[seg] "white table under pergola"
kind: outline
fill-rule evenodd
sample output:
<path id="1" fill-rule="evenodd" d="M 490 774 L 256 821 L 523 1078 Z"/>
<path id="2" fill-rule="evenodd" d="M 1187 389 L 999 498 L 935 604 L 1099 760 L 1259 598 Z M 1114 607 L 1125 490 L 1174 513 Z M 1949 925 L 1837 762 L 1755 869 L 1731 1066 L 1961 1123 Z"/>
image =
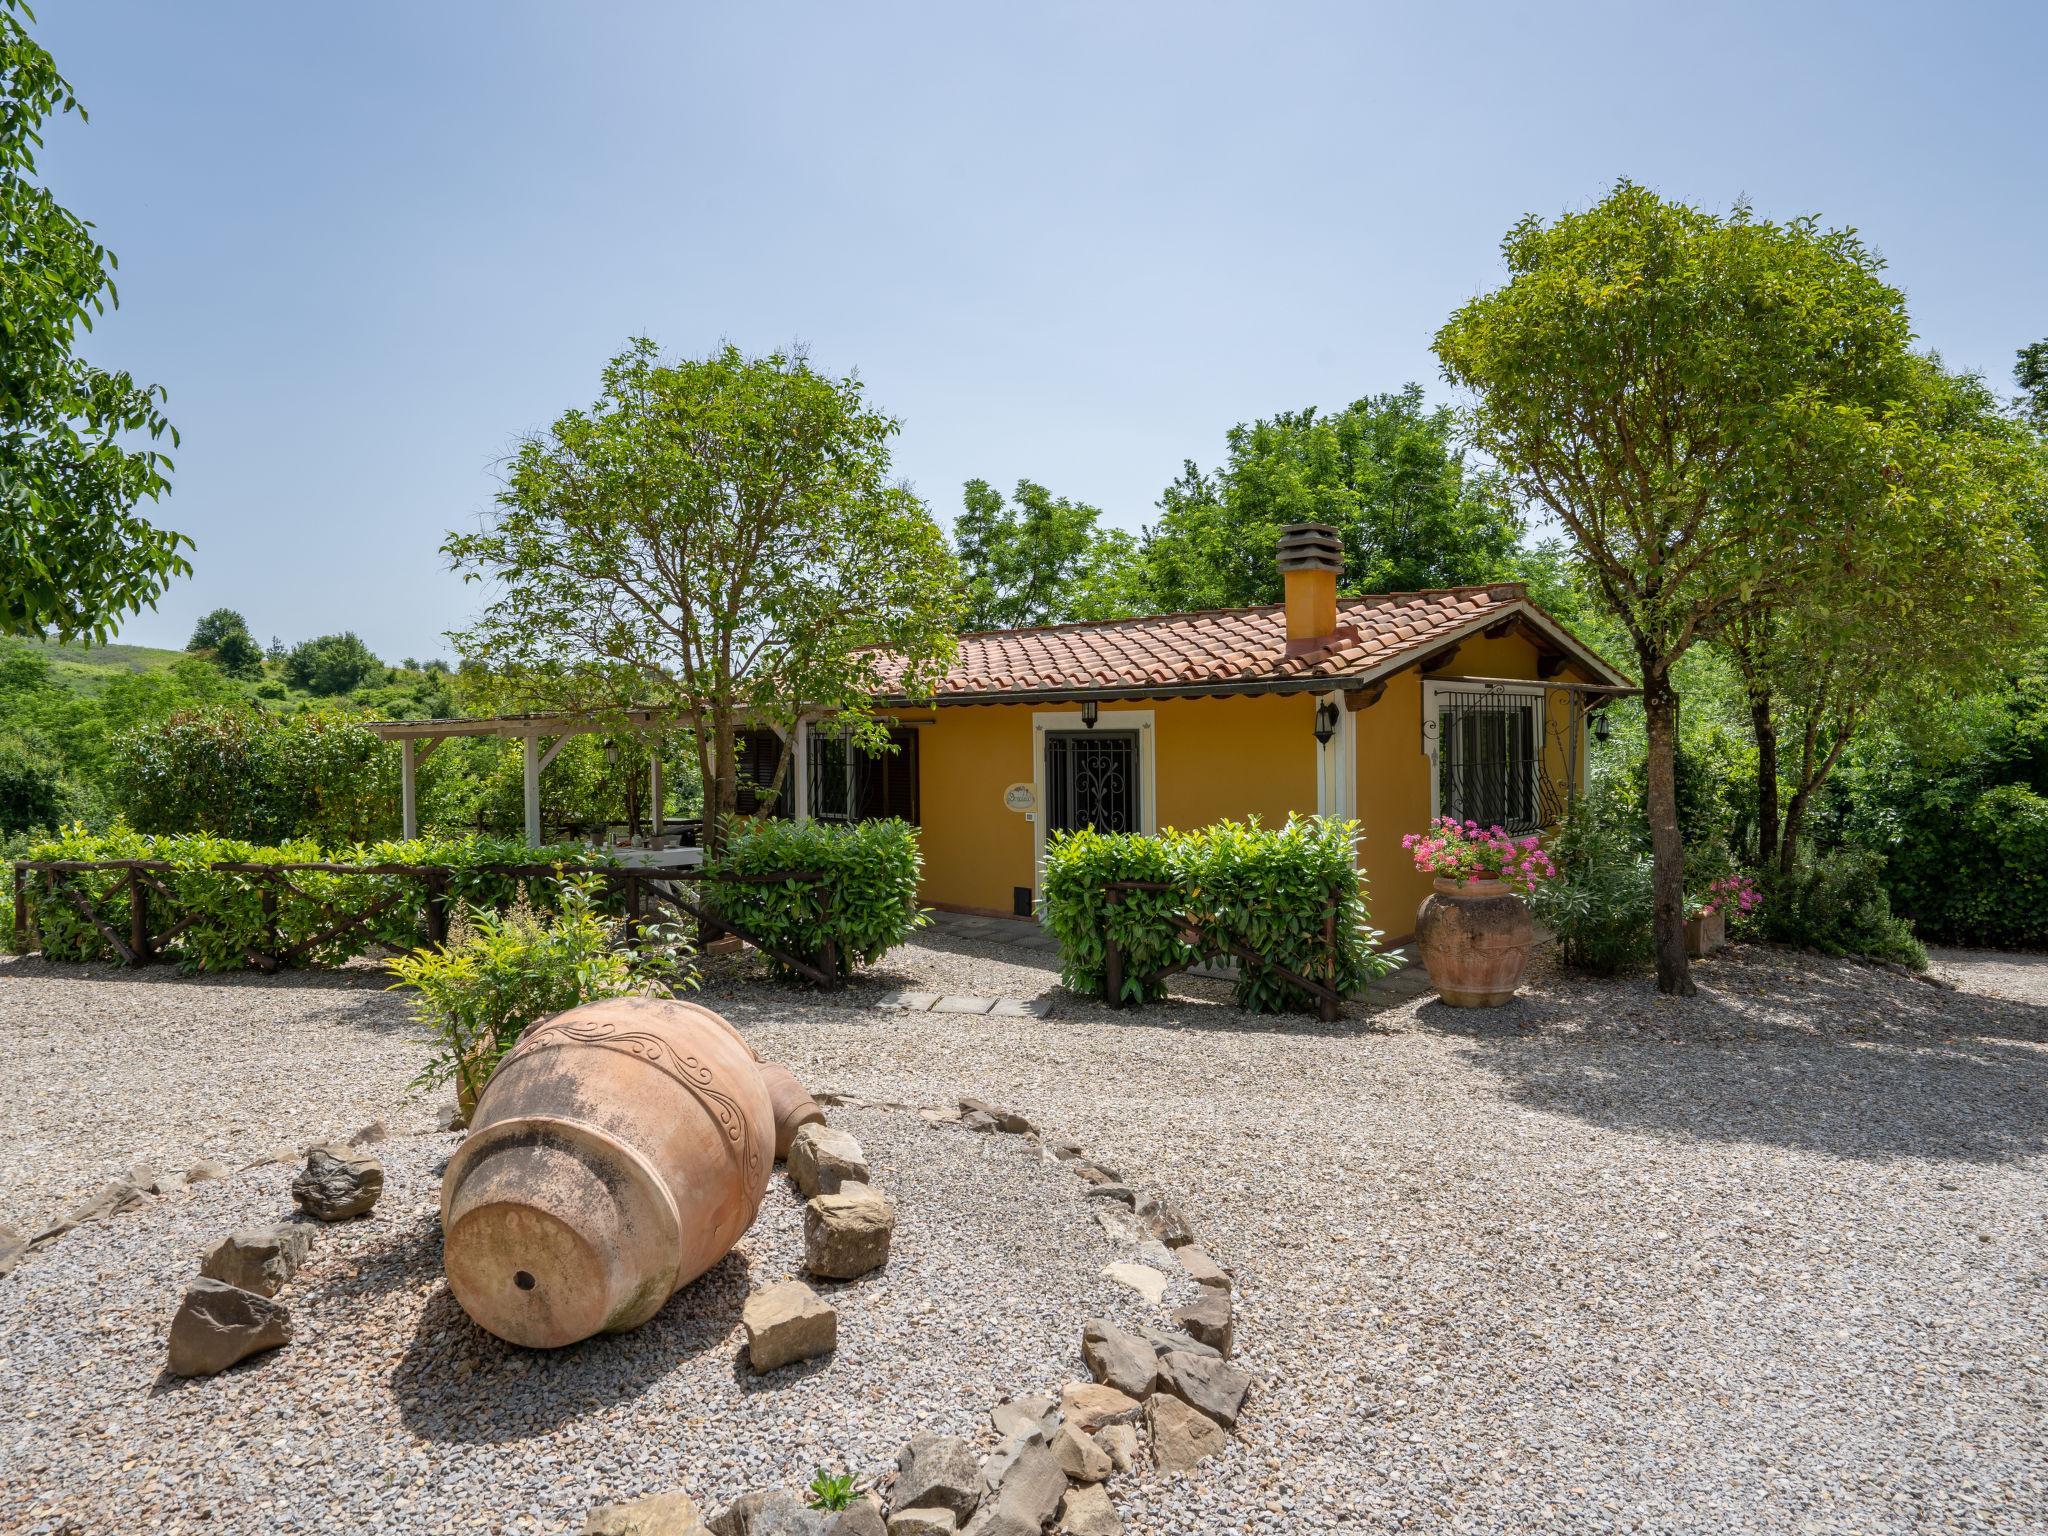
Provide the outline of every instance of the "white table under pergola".
<path id="1" fill-rule="evenodd" d="M 663 717 L 652 709 L 634 709 L 599 717 L 553 713 L 465 719 L 404 720 L 368 722 L 368 728 L 381 739 L 399 744 L 401 751 L 402 835 L 409 840 L 418 835 L 417 796 L 417 768 L 443 740 L 453 737 L 516 738 L 522 742 L 525 840 L 531 848 L 541 845 L 540 775 L 570 738 L 581 735 L 658 729 Z M 660 828 L 664 773 L 658 752 L 650 763 L 650 796 L 654 826 Z"/>

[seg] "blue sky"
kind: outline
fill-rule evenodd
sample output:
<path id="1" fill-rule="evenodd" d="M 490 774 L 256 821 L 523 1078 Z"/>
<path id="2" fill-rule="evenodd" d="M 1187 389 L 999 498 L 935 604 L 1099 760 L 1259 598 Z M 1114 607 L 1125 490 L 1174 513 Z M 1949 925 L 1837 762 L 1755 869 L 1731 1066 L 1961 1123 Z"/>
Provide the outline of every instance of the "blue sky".
<path id="1" fill-rule="evenodd" d="M 351 6 L 42 0 L 37 27 L 93 116 L 55 133 L 44 169 L 122 258 L 122 310 L 88 342 L 91 354 L 166 384 L 184 443 L 163 520 L 197 538 L 196 573 L 121 638 L 180 646 L 199 612 L 233 605 L 264 640 L 354 628 L 386 657 L 436 654 L 477 600 L 435 554 L 444 530 L 475 521 L 512 442 L 593 394 L 601 362 L 636 332 L 679 352 L 805 342 L 820 365 L 860 371 L 877 403 L 903 419 L 896 466 L 949 522 L 964 478 L 1037 479 L 1135 529 L 1185 457 L 1213 464 L 1231 423 L 1422 381 L 1443 398 L 1428 341 L 1451 307 L 1499 280 L 1498 240 L 1518 215 L 1587 204 L 1623 174 L 1690 201 L 1854 224 L 1889 258 L 1925 343 L 2005 384 L 2016 347 L 2048 334 L 2048 131 L 2038 99 L 2048 8 L 2037 4 L 933 6 L 366 0 Z"/>

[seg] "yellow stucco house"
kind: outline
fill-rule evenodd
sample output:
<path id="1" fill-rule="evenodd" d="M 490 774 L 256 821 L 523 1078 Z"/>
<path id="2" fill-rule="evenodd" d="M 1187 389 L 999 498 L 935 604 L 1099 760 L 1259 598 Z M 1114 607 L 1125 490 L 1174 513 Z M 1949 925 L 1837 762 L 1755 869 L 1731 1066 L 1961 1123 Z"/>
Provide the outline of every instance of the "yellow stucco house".
<path id="1" fill-rule="evenodd" d="M 1414 871 L 1399 839 L 1443 812 L 1523 831 L 1554 824 L 1584 779 L 1590 713 L 1630 682 L 1510 584 L 1340 598 L 1341 544 L 1335 530 L 1311 523 L 1286 529 L 1278 550 L 1286 600 L 1281 605 L 969 634 L 931 701 L 893 699 L 895 753 L 872 758 L 849 750 L 825 721 L 801 727 L 785 813 L 834 821 L 899 815 L 921 827 L 926 905 L 975 914 L 1029 916 L 1036 902 L 1046 838 L 1068 827 L 1149 832 L 1253 815 L 1276 827 L 1291 813 L 1326 813 L 1358 820 L 1375 924 L 1397 939 L 1408 934 L 1429 881 Z M 779 741 L 758 743 L 770 773 Z"/>

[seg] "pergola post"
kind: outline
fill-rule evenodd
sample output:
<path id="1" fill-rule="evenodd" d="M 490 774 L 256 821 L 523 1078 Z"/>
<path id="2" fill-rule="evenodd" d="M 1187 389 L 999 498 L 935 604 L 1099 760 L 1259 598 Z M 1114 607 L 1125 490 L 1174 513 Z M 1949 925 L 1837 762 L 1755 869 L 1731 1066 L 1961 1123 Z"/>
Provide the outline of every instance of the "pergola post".
<path id="1" fill-rule="evenodd" d="M 650 837 L 658 837 L 662 831 L 664 786 L 663 771 L 657 736 L 655 746 L 650 755 Z"/>
<path id="2" fill-rule="evenodd" d="M 400 738 L 401 756 L 401 789 L 402 837 L 409 842 L 418 836 L 415 742 L 412 738 Z"/>
<path id="3" fill-rule="evenodd" d="M 524 831 L 527 846 L 538 848 L 541 842 L 539 779 L 541 764 L 539 739 L 537 734 L 530 732 L 523 736 Z"/>

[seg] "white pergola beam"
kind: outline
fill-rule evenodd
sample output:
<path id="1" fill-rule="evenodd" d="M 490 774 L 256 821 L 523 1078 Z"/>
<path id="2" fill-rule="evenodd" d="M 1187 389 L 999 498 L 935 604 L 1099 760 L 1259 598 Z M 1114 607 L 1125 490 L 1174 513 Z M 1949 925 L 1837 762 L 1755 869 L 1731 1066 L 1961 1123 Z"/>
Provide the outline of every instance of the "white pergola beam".
<path id="1" fill-rule="evenodd" d="M 538 734 L 526 734 L 522 740 L 523 758 L 524 823 L 526 845 L 536 849 L 541 843 L 539 781 L 541 762 Z"/>

